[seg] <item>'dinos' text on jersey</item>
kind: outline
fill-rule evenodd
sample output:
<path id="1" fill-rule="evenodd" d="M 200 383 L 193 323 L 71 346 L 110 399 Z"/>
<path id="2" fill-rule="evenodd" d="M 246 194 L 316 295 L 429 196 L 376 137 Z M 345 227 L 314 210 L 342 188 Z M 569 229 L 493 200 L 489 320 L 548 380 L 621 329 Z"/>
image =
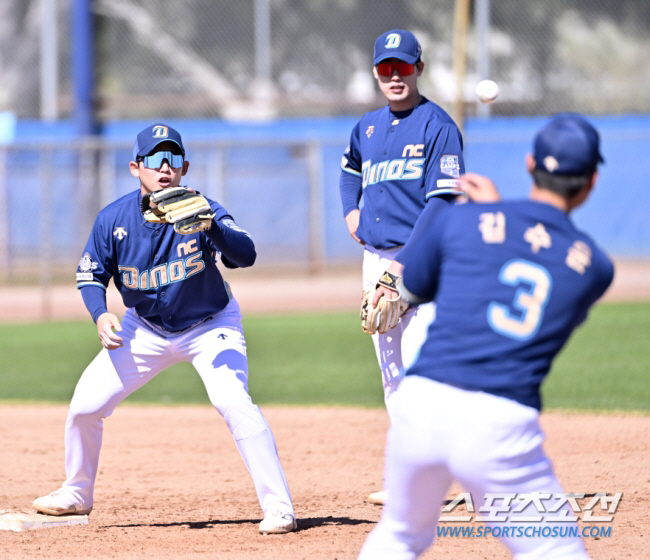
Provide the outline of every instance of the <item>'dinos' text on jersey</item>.
<path id="1" fill-rule="evenodd" d="M 154 289 L 172 283 L 180 282 L 193 276 L 205 269 L 205 262 L 201 259 L 202 251 L 186 258 L 176 260 L 158 265 L 146 271 L 140 272 L 137 267 L 120 265 L 119 268 L 122 284 L 126 287 L 133 290 L 145 290 Z"/>
<path id="2" fill-rule="evenodd" d="M 424 144 L 409 144 L 404 147 L 402 154 L 402 158 L 383 161 L 378 163 L 373 164 L 371 160 L 367 160 L 362 163 L 362 186 L 364 187 L 384 181 L 399 180 L 412 180 L 421 178 L 423 174 L 423 167 L 426 160 L 423 156 Z"/>

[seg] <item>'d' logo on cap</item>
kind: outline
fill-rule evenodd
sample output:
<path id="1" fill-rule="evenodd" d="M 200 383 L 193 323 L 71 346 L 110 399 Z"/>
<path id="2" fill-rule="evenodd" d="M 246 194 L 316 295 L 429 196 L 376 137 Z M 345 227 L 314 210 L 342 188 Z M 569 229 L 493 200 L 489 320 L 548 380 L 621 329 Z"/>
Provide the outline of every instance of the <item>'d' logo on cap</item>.
<path id="1" fill-rule="evenodd" d="M 155 126 L 152 130 L 153 139 L 154 138 L 167 138 L 168 136 L 168 127 L 164 126 Z"/>
<path id="2" fill-rule="evenodd" d="M 401 39 L 401 35 L 396 33 L 391 33 L 386 37 L 385 48 L 396 48 L 400 45 Z"/>

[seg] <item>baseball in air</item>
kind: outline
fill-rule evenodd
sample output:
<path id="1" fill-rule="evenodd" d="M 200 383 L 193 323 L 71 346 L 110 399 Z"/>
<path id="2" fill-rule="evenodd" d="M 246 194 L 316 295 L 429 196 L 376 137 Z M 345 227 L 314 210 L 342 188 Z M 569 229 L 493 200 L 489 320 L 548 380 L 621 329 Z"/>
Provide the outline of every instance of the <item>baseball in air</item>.
<path id="1" fill-rule="evenodd" d="M 479 100 L 483 103 L 490 103 L 494 101 L 497 97 L 499 93 L 499 87 L 497 83 L 491 80 L 485 80 L 481 81 L 477 84 L 475 92 Z"/>

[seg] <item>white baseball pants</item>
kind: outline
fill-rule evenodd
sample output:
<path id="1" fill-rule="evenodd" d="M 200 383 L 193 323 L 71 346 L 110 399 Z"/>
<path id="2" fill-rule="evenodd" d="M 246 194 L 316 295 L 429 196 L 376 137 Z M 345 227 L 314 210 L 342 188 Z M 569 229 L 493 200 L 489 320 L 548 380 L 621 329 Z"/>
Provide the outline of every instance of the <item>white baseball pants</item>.
<path id="1" fill-rule="evenodd" d="M 405 372 L 415 361 L 419 353 L 420 348 L 426 338 L 427 330 L 435 316 L 435 307 L 433 303 L 427 303 L 408 310 L 401 318 L 397 326 L 384 334 L 375 333 L 371 335 L 382 376 L 385 403 L 390 418 L 392 418 L 392 397 Z M 374 288 L 377 282 L 390 265 L 401 248 L 382 250 L 366 246 L 363 259 L 363 290 L 366 291 Z"/>
<path id="2" fill-rule="evenodd" d="M 542 448 L 544 436 L 538 421 L 538 411 L 511 400 L 476 391 L 468 391 L 418 376 L 406 376 L 394 398 L 393 416 L 387 442 L 385 479 L 388 498 L 379 523 L 367 538 L 359 556 L 360 560 L 412 560 L 421 555 L 434 541 L 442 505 L 453 479 L 457 480 L 472 497 L 477 512 L 483 504 L 485 493 L 507 493 L 528 494 L 538 492 L 560 494 L 562 489 Z M 589 559 L 580 537 L 509 537 L 499 537 L 517 560 L 580 560 Z M 491 527 L 499 526 L 502 534 L 505 527 L 529 525 L 534 528 L 547 527 L 576 527 L 575 522 L 520 523 L 510 516 L 507 522 L 488 523 Z M 531 503 L 520 515 L 540 515 Z M 474 519 L 465 526 L 480 526 Z M 565 503 L 567 515 L 574 515 Z"/>
<path id="3" fill-rule="evenodd" d="M 238 304 L 233 298 L 226 308 L 213 318 L 177 335 L 166 334 L 145 323 L 131 308 L 123 316 L 121 336 L 124 340 L 123 347 L 110 351 L 103 349 L 86 369 L 79 380 L 71 402 L 65 429 L 65 465 L 67 478 L 63 487 L 72 494 L 84 508 L 92 507 L 94 487 L 102 442 L 103 419 L 111 415 L 115 407 L 129 395 L 152 379 L 163 370 L 179 362 L 191 362 L 201 377 L 212 404 L 224 418 L 247 468 L 252 477 L 260 504 L 265 512 L 271 504 L 281 504 L 293 512 L 290 494 L 272 433 L 259 407 L 253 404 L 248 393 L 248 369 L 245 343 Z"/>

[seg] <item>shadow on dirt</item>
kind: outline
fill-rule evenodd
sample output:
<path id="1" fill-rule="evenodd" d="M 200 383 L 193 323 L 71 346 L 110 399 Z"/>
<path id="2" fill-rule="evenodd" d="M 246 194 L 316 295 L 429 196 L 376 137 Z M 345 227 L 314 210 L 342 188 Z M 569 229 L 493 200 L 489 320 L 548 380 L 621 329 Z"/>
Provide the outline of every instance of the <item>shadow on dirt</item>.
<path id="1" fill-rule="evenodd" d="M 155 527 L 167 528 L 174 527 L 186 527 L 192 529 L 204 529 L 215 526 L 230 525 L 258 524 L 262 519 L 250 519 L 228 520 L 221 519 L 217 520 L 161 523 L 142 523 L 111 525 L 105 525 L 101 528 L 122 528 Z M 324 517 L 298 518 L 297 523 L 298 526 L 297 531 L 302 531 L 317 527 L 328 526 L 352 526 L 366 524 L 375 524 L 376 520 L 357 519 L 346 517 L 335 517 L 329 516 Z"/>

